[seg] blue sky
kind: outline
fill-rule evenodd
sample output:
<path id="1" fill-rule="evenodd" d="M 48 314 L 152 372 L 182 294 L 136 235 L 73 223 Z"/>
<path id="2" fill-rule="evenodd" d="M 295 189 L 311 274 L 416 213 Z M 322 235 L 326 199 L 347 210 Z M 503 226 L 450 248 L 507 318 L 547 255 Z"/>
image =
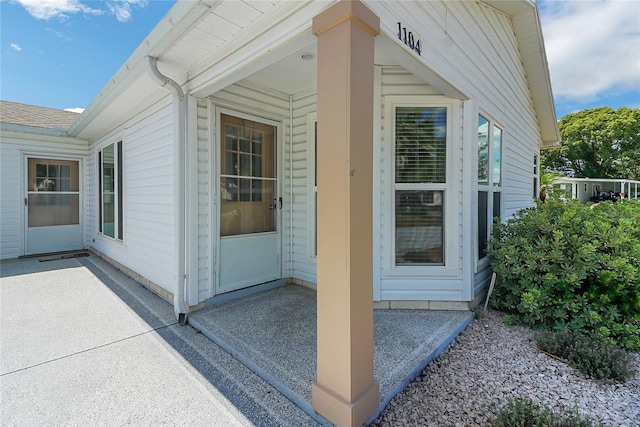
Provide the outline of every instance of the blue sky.
<path id="1" fill-rule="evenodd" d="M 0 99 L 61 109 L 85 108 L 95 96 L 172 6 L 174 0 L 0 0 Z M 571 112 L 602 106 L 640 108 L 640 0 L 544 0 L 539 2 L 543 29 L 558 119 Z"/>

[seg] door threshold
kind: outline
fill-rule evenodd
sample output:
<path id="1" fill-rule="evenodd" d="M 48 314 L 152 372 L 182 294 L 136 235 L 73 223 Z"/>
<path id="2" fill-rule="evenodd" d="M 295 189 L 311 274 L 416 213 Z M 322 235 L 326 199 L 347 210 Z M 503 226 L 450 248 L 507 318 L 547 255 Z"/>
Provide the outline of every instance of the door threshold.
<path id="1" fill-rule="evenodd" d="M 289 279 L 283 278 L 237 290 L 216 295 L 206 301 L 206 306 L 209 307 L 215 305 L 221 304 L 246 296 L 284 286 Z"/>
<path id="2" fill-rule="evenodd" d="M 38 258 L 38 262 L 46 262 L 50 261 L 66 259 L 83 257 L 87 257 L 90 255 L 88 250 L 73 250 L 71 251 L 65 251 L 35 254 L 26 255 L 18 257 L 20 259 L 29 259 Z"/>

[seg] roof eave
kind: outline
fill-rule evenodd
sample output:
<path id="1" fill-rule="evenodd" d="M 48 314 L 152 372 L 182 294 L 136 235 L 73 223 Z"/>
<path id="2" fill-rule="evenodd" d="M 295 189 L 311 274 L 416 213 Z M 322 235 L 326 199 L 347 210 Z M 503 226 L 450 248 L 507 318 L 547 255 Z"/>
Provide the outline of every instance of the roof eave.
<path id="1" fill-rule="evenodd" d="M 222 0 L 200 0 L 198 1 L 177 2 L 162 19 L 96 96 L 69 129 L 68 134 L 75 137 L 81 132 L 116 98 L 121 94 L 146 71 L 143 62 L 146 56 L 158 56 L 174 43 L 182 35 L 184 31 L 196 22 L 212 7 Z"/>
<path id="2" fill-rule="evenodd" d="M 521 44 L 521 53 L 524 67 L 530 87 L 532 102 L 538 121 L 541 138 L 540 148 L 548 148 L 560 146 L 560 139 L 547 59 L 537 2 L 533 0 L 483 0 L 484 3 L 512 17 L 516 37 L 520 40 L 525 40 L 527 36 L 533 36 L 537 40 L 536 47 Z"/>

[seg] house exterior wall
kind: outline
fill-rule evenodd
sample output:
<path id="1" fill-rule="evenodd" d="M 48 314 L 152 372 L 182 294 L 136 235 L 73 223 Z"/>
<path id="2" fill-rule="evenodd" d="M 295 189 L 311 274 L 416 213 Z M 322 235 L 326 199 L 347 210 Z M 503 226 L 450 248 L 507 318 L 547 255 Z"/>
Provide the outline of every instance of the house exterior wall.
<path id="1" fill-rule="evenodd" d="M 489 115 L 479 102 L 474 100 L 471 108 L 461 108 L 462 101 L 446 99 L 435 89 L 401 67 L 379 67 L 379 88 L 380 118 L 377 122 L 379 139 L 375 140 L 379 173 L 374 184 L 374 192 L 378 198 L 375 233 L 378 244 L 374 267 L 377 271 L 376 300 L 423 300 L 472 301 L 487 284 L 490 278 L 488 261 L 476 266 L 477 230 L 477 190 L 463 193 L 467 185 L 475 189 L 477 154 L 476 124 L 478 112 Z M 435 103 L 452 106 L 451 129 L 452 135 L 449 164 L 451 170 L 447 193 L 450 199 L 446 240 L 448 248 L 447 268 L 425 267 L 408 272 L 393 268 L 393 244 L 394 234 L 392 218 L 393 208 L 393 143 L 390 128 L 394 124 L 388 108 L 394 105 Z M 293 188 L 293 278 L 312 283 L 316 283 L 316 259 L 314 253 L 314 207 L 313 170 L 314 166 L 313 123 L 315 119 L 315 93 L 307 93 L 293 97 L 293 182 L 284 184 Z M 533 155 L 538 152 L 538 138 L 522 133 L 523 119 L 503 116 L 503 122 L 498 122 L 505 130 L 503 137 L 503 204 L 502 215 L 505 219 L 519 209 L 531 205 L 533 178 Z M 470 172 L 465 170 L 464 164 L 471 164 L 474 169 Z M 471 127 L 470 131 L 465 131 L 464 126 Z"/>
<path id="2" fill-rule="evenodd" d="M 88 145 L 86 141 L 68 138 L 5 131 L 0 134 L 0 259 L 14 258 L 25 254 L 24 241 L 25 223 L 24 200 L 25 194 L 24 181 L 26 172 L 24 162 L 24 155 L 45 158 L 55 158 L 80 160 L 80 177 L 86 176 Z M 89 189 L 87 179 L 81 180 L 81 206 L 85 206 Z M 84 219 L 85 234 L 84 239 L 86 243 L 88 236 L 86 219 Z"/>
<path id="3" fill-rule="evenodd" d="M 396 65 L 383 54 L 381 64 L 376 66 L 374 97 L 374 300 L 421 300 L 472 301 L 489 279 L 488 261 L 477 262 L 477 115 L 481 113 L 503 128 L 502 161 L 502 218 L 508 218 L 518 210 L 531 205 L 534 155 L 539 153 L 540 134 L 518 47 L 520 42 L 514 34 L 512 18 L 480 2 L 365 2 L 381 19 L 383 46 L 410 56 L 422 65 L 407 67 Z M 243 80 L 219 90 L 208 98 L 188 97 L 187 145 L 192 163 L 187 166 L 192 186 L 190 197 L 197 209 L 190 214 L 192 244 L 187 254 L 195 260 L 188 261 L 190 277 L 198 278 L 190 285 L 189 302 L 198 303 L 214 295 L 218 265 L 217 195 L 218 153 L 215 110 L 218 106 L 243 113 L 267 117 L 281 122 L 283 139 L 279 144 L 280 193 L 284 200 L 282 215 L 282 276 L 315 283 L 317 266 L 315 254 L 314 126 L 317 97 L 315 91 L 289 95 Z M 86 210 L 87 244 L 168 291 L 174 292 L 174 180 L 175 118 L 171 96 L 167 96 L 90 144 L 85 185 L 87 189 Z M 446 266 L 394 267 L 394 164 L 393 105 L 441 105 L 449 107 L 448 126 L 445 244 Z M 122 140 L 124 149 L 124 238 L 122 243 L 102 236 L 97 230 L 98 212 L 97 152 L 106 145 Z M 223 86 L 212 73 L 214 69 L 223 74 L 241 63 L 231 61 L 226 72 L 218 61 L 205 70 L 201 63 L 193 80 L 184 83 L 188 91 L 204 93 L 207 87 Z M 405 24 L 422 42 L 422 52 L 418 56 L 397 39 L 397 23 Z M 435 73 L 462 94 L 452 98 L 431 78 Z M 3 238 L 3 252 L 15 251 L 15 238 Z M 313 17 L 308 8 L 300 6 L 300 18 Z M 278 43 L 290 42 L 284 32 Z M 295 20 L 295 14 L 284 13 L 290 20 Z M 179 43 L 191 43 L 186 38 Z"/>
<path id="4" fill-rule="evenodd" d="M 486 5 L 476 2 L 367 2 L 368 6 L 381 18 L 381 26 L 389 38 L 396 38 L 398 21 L 412 30 L 422 41 L 422 53 L 418 59 L 430 70 L 443 77 L 471 100 L 470 107 L 465 108 L 465 114 L 477 118 L 477 113 L 482 113 L 503 129 L 502 157 L 502 218 L 509 218 L 518 210 L 532 205 L 533 183 L 533 158 L 539 153 L 540 133 L 519 51 L 519 43 L 530 43 L 532 40 L 516 40 L 512 18 Z M 462 262 L 460 279 L 473 277 L 473 287 L 452 276 L 446 281 L 435 278 L 426 269 L 421 277 L 391 279 L 390 273 L 383 270 L 391 264 L 383 259 L 385 254 L 392 255 L 385 247 L 389 245 L 386 227 L 391 224 L 390 220 L 381 220 L 382 271 L 380 299 L 423 299 L 472 300 L 490 279 L 489 260 L 477 261 L 477 189 L 468 197 L 459 199 L 455 215 L 460 215 L 460 243 L 446 240 L 460 248 L 457 254 Z M 477 145 L 476 132 L 461 129 L 465 144 L 453 148 L 462 152 L 454 161 L 457 181 L 464 176 L 463 164 L 477 165 Z M 456 191 L 456 197 L 460 197 L 467 186 L 476 187 L 476 176 L 467 172 L 468 182 L 456 181 L 453 185 L 462 184 Z M 390 187 L 384 180 L 392 175 L 382 172 L 381 200 L 391 200 L 383 194 Z M 476 119 L 465 117 L 463 122 L 471 128 Z M 387 216 L 391 211 L 383 206 L 380 213 Z M 465 234 L 466 221 L 471 221 L 471 229 Z M 464 212 L 471 212 L 467 220 L 463 220 Z M 383 119 L 384 126 L 391 122 Z M 407 86 L 409 93 L 414 89 Z M 403 48 L 401 41 L 395 41 Z"/>
<path id="5" fill-rule="evenodd" d="M 89 246 L 169 292 L 174 293 L 174 220 L 173 216 L 174 192 L 174 149 L 173 105 L 169 96 L 90 145 L 87 180 L 90 190 L 87 200 L 87 219 L 91 236 Z M 101 234 L 98 228 L 99 191 L 98 178 L 98 151 L 108 145 L 121 141 L 123 146 L 123 210 L 124 234 L 121 242 Z"/>

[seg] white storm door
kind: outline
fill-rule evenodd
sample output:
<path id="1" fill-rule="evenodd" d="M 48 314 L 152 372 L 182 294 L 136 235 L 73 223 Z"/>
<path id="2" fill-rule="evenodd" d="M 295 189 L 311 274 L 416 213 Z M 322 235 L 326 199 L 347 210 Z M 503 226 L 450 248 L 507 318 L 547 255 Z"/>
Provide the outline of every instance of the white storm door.
<path id="1" fill-rule="evenodd" d="M 80 210 L 81 206 L 79 170 L 80 162 L 67 160 L 38 158 L 27 158 L 27 186 L 24 204 L 25 208 L 25 255 L 83 249 L 83 243 Z"/>
<path id="2" fill-rule="evenodd" d="M 278 195 L 276 127 L 274 126 L 222 114 L 220 118 L 220 156 L 219 221 L 220 243 L 219 279 L 217 283 L 216 293 L 223 293 L 274 280 L 281 278 L 279 247 L 278 213 L 282 207 L 282 202 Z"/>

